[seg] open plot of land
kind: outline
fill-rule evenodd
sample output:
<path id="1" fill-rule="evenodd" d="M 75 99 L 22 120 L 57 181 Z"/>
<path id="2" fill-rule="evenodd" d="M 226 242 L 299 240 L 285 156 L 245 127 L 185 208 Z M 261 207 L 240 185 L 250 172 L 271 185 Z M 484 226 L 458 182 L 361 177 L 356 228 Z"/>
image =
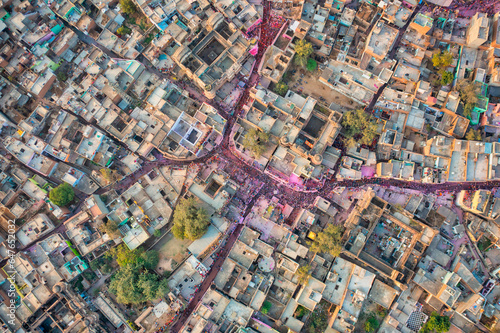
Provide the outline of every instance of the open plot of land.
<path id="1" fill-rule="evenodd" d="M 189 255 L 187 251 L 188 246 L 193 242 L 189 240 L 181 240 L 174 237 L 172 233 L 169 233 L 163 237 L 152 249 L 158 251 L 160 259 L 157 269 L 160 273 L 167 271 L 173 271 L 178 264 L 179 264 Z"/>

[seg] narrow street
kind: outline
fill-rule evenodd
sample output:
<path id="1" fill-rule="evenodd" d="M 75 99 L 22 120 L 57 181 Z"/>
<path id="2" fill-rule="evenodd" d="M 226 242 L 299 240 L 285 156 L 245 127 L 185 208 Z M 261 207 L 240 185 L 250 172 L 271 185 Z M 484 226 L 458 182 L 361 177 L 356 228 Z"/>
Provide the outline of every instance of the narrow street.
<path id="1" fill-rule="evenodd" d="M 219 271 L 230 250 L 237 239 L 243 226 L 242 224 L 239 224 L 231 235 L 228 239 L 226 244 L 219 253 L 218 257 L 207 276 L 199 287 L 198 290 L 191 300 L 186 308 L 183 312 L 179 317 L 176 323 L 171 327 L 170 332 L 180 332 L 184 324 L 201 299 L 212 283 Z"/>

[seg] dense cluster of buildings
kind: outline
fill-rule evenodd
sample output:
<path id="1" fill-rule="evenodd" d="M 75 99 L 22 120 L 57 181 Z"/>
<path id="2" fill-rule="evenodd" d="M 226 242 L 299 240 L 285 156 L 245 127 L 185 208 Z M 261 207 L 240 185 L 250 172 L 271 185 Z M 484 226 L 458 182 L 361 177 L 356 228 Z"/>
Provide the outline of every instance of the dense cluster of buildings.
<path id="1" fill-rule="evenodd" d="M 378 333 L 417 332 L 435 313 L 448 318 L 451 332 L 471 333 L 493 331 L 500 316 L 500 195 L 496 189 L 429 193 L 361 184 L 359 188 L 331 187 L 331 191 L 320 191 L 328 182 L 382 178 L 424 183 L 439 189 L 439 184 L 500 181 L 500 14 L 476 13 L 467 18 L 459 9 L 439 13 L 412 0 L 348 1 L 229 0 L 21 1 L 4 1 L 0 9 L 0 320 L 1 332 L 156 332 L 174 324 L 178 332 L 313 332 L 346 333 L 365 329 L 368 319 L 378 322 Z M 169 292 L 160 299 L 133 306 L 121 304 L 107 288 L 118 266 L 97 264 L 115 247 L 158 251 L 159 263 L 151 272 L 168 279 Z M 196 240 L 178 239 L 171 230 L 177 203 L 191 198 L 210 220 L 205 234 Z M 344 114 L 364 108 L 376 126 L 376 139 L 366 145 L 345 146 Z M 337 255 L 315 252 L 310 249 L 332 223 L 341 229 Z M 48 194 L 60 184 L 70 184 L 76 197 L 66 206 L 57 206 Z M 268 134 L 262 154 L 251 153 L 246 138 L 251 130 Z M 313 68 L 304 68 L 297 63 L 299 42 L 311 43 Z M 268 45 L 259 40 L 259 30 L 271 21 L 278 33 Z M 438 65 L 440 55 L 451 58 L 444 66 Z M 287 92 L 277 92 L 279 84 L 287 84 Z M 125 14 L 132 4 L 137 12 Z"/>

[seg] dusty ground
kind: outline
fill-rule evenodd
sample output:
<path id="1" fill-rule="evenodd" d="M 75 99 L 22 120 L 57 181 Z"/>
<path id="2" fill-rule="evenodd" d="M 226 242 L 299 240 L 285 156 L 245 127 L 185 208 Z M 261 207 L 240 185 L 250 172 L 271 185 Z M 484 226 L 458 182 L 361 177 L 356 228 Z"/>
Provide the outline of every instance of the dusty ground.
<path id="1" fill-rule="evenodd" d="M 287 73 L 286 81 L 290 89 L 295 92 L 301 92 L 316 99 L 325 106 L 329 106 L 331 103 L 335 103 L 347 109 L 355 109 L 361 107 L 361 106 L 347 97 L 329 88 L 318 80 L 322 71 L 318 68 L 312 72 L 296 65 L 292 64 Z M 292 70 L 296 70 L 295 74 L 291 75 Z M 320 97 L 325 98 L 325 101 L 320 101 Z M 339 111 L 346 111 L 344 110 L 336 110 Z M 298 81 L 302 79 L 301 83 Z"/>
<path id="2" fill-rule="evenodd" d="M 382 322 L 385 316 L 380 316 L 380 311 L 382 307 L 368 299 L 364 303 L 362 311 L 355 326 L 353 333 L 365 333 L 365 322 L 372 313 L 376 314 L 379 323 L 383 323 Z"/>
<path id="3" fill-rule="evenodd" d="M 193 242 L 188 240 L 180 240 L 175 238 L 172 233 L 167 233 L 152 249 L 159 252 L 159 258 L 160 258 L 157 270 L 159 273 L 163 273 L 166 271 L 171 271 L 188 256 L 187 248 Z"/>

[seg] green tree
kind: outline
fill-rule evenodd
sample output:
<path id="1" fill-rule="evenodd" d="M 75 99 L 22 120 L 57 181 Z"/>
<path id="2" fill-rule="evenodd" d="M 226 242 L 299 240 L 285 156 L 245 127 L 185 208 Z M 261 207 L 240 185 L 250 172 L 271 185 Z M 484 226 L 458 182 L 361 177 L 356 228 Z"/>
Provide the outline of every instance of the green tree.
<path id="1" fill-rule="evenodd" d="M 441 333 L 448 332 L 450 328 L 450 324 L 449 317 L 445 316 L 440 316 L 437 312 L 433 312 L 427 321 L 422 327 L 420 331 L 422 333 L 427 333 L 434 332 Z"/>
<path id="2" fill-rule="evenodd" d="M 275 86 L 273 91 L 276 93 L 281 96 L 285 96 L 289 88 L 287 84 L 285 82 L 281 81 L 279 81 Z"/>
<path id="3" fill-rule="evenodd" d="M 304 265 L 306 266 L 302 266 L 297 270 L 296 275 L 297 275 L 299 284 L 307 284 L 311 276 L 310 269 L 311 271 L 311 269 L 310 265 Z"/>
<path id="4" fill-rule="evenodd" d="M 471 128 L 466 134 L 465 138 L 467 139 L 465 140 L 478 141 L 482 141 L 482 137 L 481 132 L 478 128 L 478 130 L 475 130 Z"/>
<path id="5" fill-rule="evenodd" d="M 113 265 L 112 267 L 109 263 L 105 263 L 99 268 L 102 273 L 105 274 L 110 274 L 113 270 Z"/>
<path id="6" fill-rule="evenodd" d="M 73 189 L 72 186 L 67 183 L 63 183 L 58 186 L 49 192 L 49 198 L 51 202 L 58 206 L 65 206 L 72 202 L 74 200 L 75 194 Z"/>
<path id="7" fill-rule="evenodd" d="M 316 70 L 317 66 L 317 62 L 313 59 L 309 58 L 307 61 L 306 69 L 309 71 L 313 71 Z"/>
<path id="8" fill-rule="evenodd" d="M 159 262 L 159 255 L 158 251 L 153 250 L 149 250 L 142 253 L 141 254 L 137 260 L 137 263 L 145 268 L 149 270 L 154 270 L 157 266 Z"/>
<path id="9" fill-rule="evenodd" d="M 478 96 L 480 92 L 480 87 L 476 84 L 465 79 L 462 79 L 457 82 L 456 88 L 459 92 L 460 97 L 465 104 L 476 104 L 478 100 Z"/>
<path id="10" fill-rule="evenodd" d="M 365 327 L 364 327 L 366 332 L 370 333 L 374 332 L 379 328 L 380 324 L 378 320 L 374 314 L 371 314 L 367 319 L 365 322 Z"/>
<path id="11" fill-rule="evenodd" d="M 272 306 L 272 303 L 268 301 L 264 301 L 264 302 L 260 310 L 261 313 L 266 314 L 268 313 Z"/>
<path id="12" fill-rule="evenodd" d="M 68 80 L 67 75 L 63 72 L 58 72 L 56 75 L 57 79 L 62 82 L 64 82 Z"/>
<path id="13" fill-rule="evenodd" d="M 383 319 L 387 314 L 387 309 L 382 306 L 378 305 L 377 308 L 377 316 L 378 316 Z"/>
<path id="14" fill-rule="evenodd" d="M 328 313 L 325 305 L 321 306 L 323 303 L 319 303 L 309 317 L 308 324 L 306 331 L 308 333 L 321 333 L 325 332 L 328 326 Z"/>
<path id="15" fill-rule="evenodd" d="M 470 119 L 472 115 L 472 111 L 474 108 L 474 104 L 466 104 L 465 103 L 464 108 L 463 116 Z"/>
<path id="16" fill-rule="evenodd" d="M 307 67 L 309 58 L 312 53 L 313 53 L 313 49 L 311 44 L 304 40 L 299 40 L 295 45 L 295 50 L 294 63 L 299 66 L 303 67 Z"/>
<path id="17" fill-rule="evenodd" d="M 145 271 L 141 271 L 132 265 L 127 265 L 114 274 L 109 285 L 109 291 L 115 295 L 119 303 L 126 304 L 138 304 L 156 299 L 164 296 L 169 291 L 167 282 L 167 279 L 161 278 L 156 274 Z"/>
<path id="18" fill-rule="evenodd" d="M 450 66 L 453 60 L 453 54 L 447 51 L 443 51 L 445 52 L 433 54 L 432 61 L 434 67 L 443 68 Z"/>
<path id="19" fill-rule="evenodd" d="M 353 138 L 360 144 L 371 144 L 373 140 L 377 134 L 377 125 L 375 122 L 371 121 L 368 114 L 362 110 L 358 109 L 359 110 L 349 111 L 344 114 L 342 120 L 342 124 L 344 128 L 344 136 L 346 139 Z"/>
<path id="20" fill-rule="evenodd" d="M 342 249 L 341 242 L 344 229 L 336 225 L 330 224 L 321 232 L 319 232 L 314 240 L 310 245 L 310 250 L 317 253 L 328 253 L 336 257 L 339 255 Z"/>
<path id="21" fill-rule="evenodd" d="M 137 264 L 140 258 L 144 251 L 141 247 L 137 248 L 133 250 L 131 250 L 123 243 L 113 248 L 108 251 L 108 255 L 112 258 L 116 259 L 116 261 L 120 267 L 123 267 Z"/>
<path id="22" fill-rule="evenodd" d="M 296 318 L 300 320 L 301 319 L 310 312 L 308 309 L 301 305 L 298 305 L 296 309 L 294 315 Z"/>
<path id="23" fill-rule="evenodd" d="M 114 183 L 115 182 L 119 179 L 119 175 L 117 171 L 107 168 L 103 168 L 99 170 L 103 178 L 110 183 Z"/>
<path id="24" fill-rule="evenodd" d="M 344 146 L 348 149 L 353 148 L 357 143 L 356 139 L 353 137 L 346 137 L 348 138 L 344 138 L 343 142 Z"/>
<path id="25" fill-rule="evenodd" d="M 441 77 L 440 81 L 441 85 L 445 86 L 452 83 L 453 79 L 453 73 L 450 71 L 443 71 L 441 75 Z"/>
<path id="26" fill-rule="evenodd" d="M 117 29 L 117 34 L 118 34 L 122 36 L 129 34 L 132 30 L 126 26 L 124 25 L 122 26 L 121 27 Z"/>
<path id="27" fill-rule="evenodd" d="M 209 218 L 206 212 L 203 208 L 199 208 L 195 205 L 195 201 L 192 197 L 188 199 L 182 199 L 177 205 L 174 212 L 172 232 L 177 239 L 184 239 L 195 240 L 203 236 L 206 232 L 209 226 L 210 222 Z"/>
<path id="28" fill-rule="evenodd" d="M 256 158 L 260 158 L 260 156 L 264 153 L 266 149 L 266 145 L 269 140 L 269 135 L 266 133 L 261 131 L 254 128 L 251 128 L 246 134 L 242 142 L 244 148 L 249 150 L 253 153 Z"/>
<path id="29" fill-rule="evenodd" d="M 132 0 L 119 0 L 120 7 L 122 12 L 127 13 L 125 14 L 131 15 L 135 14 L 137 12 L 137 8 Z"/>
<path id="30" fill-rule="evenodd" d="M 313 53 L 313 49 L 311 43 L 309 43 L 305 40 L 299 40 L 295 45 L 294 49 L 295 51 L 296 56 L 306 58 L 306 59 Z"/>
<path id="31" fill-rule="evenodd" d="M 90 262 L 90 268 L 95 271 L 96 270 L 98 270 L 101 266 L 101 264 L 98 259 L 96 259 Z"/>
<path id="32" fill-rule="evenodd" d="M 476 84 L 465 79 L 457 81 L 456 88 L 459 93 L 460 98 L 464 105 L 464 117 L 470 118 L 472 111 L 476 105 L 478 101 L 478 97 L 480 92 L 480 87 Z"/>
<path id="33" fill-rule="evenodd" d="M 102 223 L 99 228 L 101 232 L 108 234 L 111 238 L 116 238 L 120 236 L 119 227 L 118 223 L 116 221 L 112 220 L 108 220 L 106 223 Z"/>
<path id="34" fill-rule="evenodd" d="M 153 236 L 158 238 L 162 236 L 162 231 L 160 229 L 156 229 L 153 234 Z"/>

